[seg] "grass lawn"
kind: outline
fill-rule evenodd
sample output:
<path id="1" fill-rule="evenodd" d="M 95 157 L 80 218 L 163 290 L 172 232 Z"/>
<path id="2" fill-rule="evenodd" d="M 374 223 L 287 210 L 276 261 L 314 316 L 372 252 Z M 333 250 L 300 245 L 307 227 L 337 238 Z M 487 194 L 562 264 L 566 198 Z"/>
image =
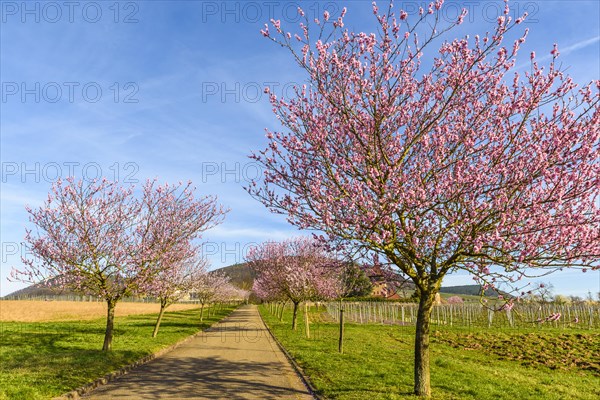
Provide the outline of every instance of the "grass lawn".
<path id="1" fill-rule="evenodd" d="M 529 329 L 463 329 L 433 326 L 432 330 L 431 349 L 431 379 L 433 399 L 486 399 L 535 400 L 600 399 L 600 332 L 587 330 Z M 305 339 L 302 315 L 299 315 L 299 331 L 291 331 L 291 312 L 286 309 L 283 322 L 271 314 L 266 307 L 260 306 L 260 312 L 274 333 L 306 373 L 321 396 L 328 399 L 410 399 L 413 386 L 413 347 L 414 327 L 346 324 L 345 331 L 344 354 L 337 353 L 339 324 L 327 322 L 321 313 L 311 312 L 311 339 Z"/>
<path id="2" fill-rule="evenodd" d="M 199 309 L 171 312 L 167 308 L 157 338 L 151 337 L 157 314 L 133 315 L 115 318 L 115 329 L 113 341 L 113 351 L 106 353 L 101 352 L 105 326 L 105 318 L 86 321 L 42 322 L 31 323 L 17 322 L 0 322 L 0 399 L 16 399 L 31 400 L 52 398 L 89 383 L 102 376 L 134 362 L 147 355 L 154 353 L 207 327 L 230 313 L 234 307 L 230 307 L 216 312 L 214 316 L 207 317 L 206 311 L 204 321 L 201 325 Z"/>

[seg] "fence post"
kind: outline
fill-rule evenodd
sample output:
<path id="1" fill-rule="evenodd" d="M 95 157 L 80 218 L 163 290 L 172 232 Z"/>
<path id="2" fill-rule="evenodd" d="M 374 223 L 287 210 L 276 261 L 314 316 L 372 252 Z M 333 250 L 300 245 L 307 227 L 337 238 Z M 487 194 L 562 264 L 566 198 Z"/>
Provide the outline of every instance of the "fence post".
<path id="1" fill-rule="evenodd" d="M 310 328 L 309 324 L 310 324 L 308 312 L 308 302 L 305 302 L 304 313 L 305 319 L 306 337 L 309 338 L 310 338 Z"/>
<path id="2" fill-rule="evenodd" d="M 339 353 L 343 353 L 343 349 L 344 329 L 344 310 L 342 306 L 340 305 L 339 317 L 340 321 L 339 330 L 339 342 L 338 349 Z"/>

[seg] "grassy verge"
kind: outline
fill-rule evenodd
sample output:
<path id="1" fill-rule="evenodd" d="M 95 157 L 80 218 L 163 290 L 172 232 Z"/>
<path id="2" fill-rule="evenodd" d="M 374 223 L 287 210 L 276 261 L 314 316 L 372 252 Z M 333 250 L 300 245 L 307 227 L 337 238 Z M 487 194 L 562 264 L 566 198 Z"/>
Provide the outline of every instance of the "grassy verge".
<path id="1" fill-rule="evenodd" d="M 199 309 L 165 313 L 158 335 L 155 339 L 151 337 L 157 314 L 136 315 L 116 318 L 112 352 L 106 354 L 101 351 L 105 326 L 105 320 L 34 323 L 0 322 L 0 399 L 23 399 L 31 400 L 52 398 L 89 383 L 98 378 L 123 367 L 173 344 L 209 326 L 230 313 L 234 307 L 229 307 L 216 312 L 208 318 L 205 312 L 204 322 L 200 323 Z"/>
<path id="2" fill-rule="evenodd" d="M 431 359 L 431 380 L 434 399 L 485 399 L 530 400 L 600 399 L 600 332 L 585 330 L 547 330 L 523 329 L 515 330 L 459 329 L 448 327 L 434 327 L 432 334 Z M 302 323 L 297 333 L 290 330 L 291 313 L 286 309 L 282 323 L 264 307 L 260 307 L 261 314 L 274 333 L 307 374 L 320 395 L 328 399 L 410 399 L 412 394 L 414 328 L 407 326 L 393 326 L 346 324 L 345 329 L 344 355 L 337 353 L 338 325 L 328 322 L 313 310 L 310 339 L 305 338 Z"/>

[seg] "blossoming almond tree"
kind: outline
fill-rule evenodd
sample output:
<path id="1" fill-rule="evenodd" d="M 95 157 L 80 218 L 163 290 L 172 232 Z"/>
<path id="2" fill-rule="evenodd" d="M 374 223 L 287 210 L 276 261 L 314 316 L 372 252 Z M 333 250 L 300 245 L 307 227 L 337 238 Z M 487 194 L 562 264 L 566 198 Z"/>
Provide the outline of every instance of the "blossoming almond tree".
<path id="1" fill-rule="evenodd" d="M 248 290 L 241 289 L 229 281 L 226 285 L 224 285 L 217 295 L 215 299 L 219 302 L 223 303 L 236 301 L 237 302 L 243 302 L 247 301 L 250 294 Z"/>
<path id="2" fill-rule="evenodd" d="M 155 181 L 149 181 L 142 187 L 141 199 L 136 195 L 132 187 L 126 188 L 105 179 L 91 182 L 68 180 L 56 182 L 43 205 L 37 209 L 26 208 L 36 229 L 27 231 L 25 240 L 35 258 L 23 259 L 25 266 L 24 270 L 13 270 L 13 278 L 29 282 L 48 282 L 80 292 L 97 295 L 107 302 L 107 322 L 103 350 L 111 350 L 115 307 L 119 300 L 144 288 L 163 270 L 172 268 L 190 257 L 193 247 L 189 244 L 201 235 L 203 231 L 221 222 L 225 212 L 213 197 L 194 199 L 194 189 L 191 184 L 157 185 Z"/>
<path id="3" fill-rule="evenodd" d="M 178 264 L 170 267 L 158 267 L 158 273 L 140 289 L 140 292 L 157 298 L 160 303 L 160 309 L 156 324 L 152 336 L 156 338 L 165 309 L 172 304 L 180 300 L 189 294 L 190 290 L 194 287 L 195 283 L 202 280 L 207 273 L 208 261 L 193 253 L 192 258 L 180 261 Z"/>
<path id="4" fill-rule="evenodd" d="M 191 297 L 199 301 L 201 305 L 200 321 L 203 321 L 205 305 L 209 304 L 217 300 L 219 300 L 224 293 L 229 290 L 230 278 L 221 271 L 211 271 L 211 272 L 197 276 L 192 282 L 191 287 Z"/>
<path id="5" fill-rule="evenodd" d="M 247 256 L 248 265 L 256 272 L 253 289 L 257 296 L 266 300 L 290 300 L 293 304 L 292 329 L 296 330 L 298 306 L 302 301 L 331 298 L 338 296 L 341 290 L 341 264 L 332 258 L 319 243 L 311 239 L 301 237 L 279 242 L 267 242 L 250 250 Z"/>
<path id="6" fill-rule="evenodd" d="M 491 33 L 443 42 L 436 53 L 429 52 L 434 41 L 464 20 L 465 9 L 456 22 L 441 27 L 443 0 L 437 0 L 415 16 L 390 8 L 382 14 L 373 3 L 378 26 L 377 33 L 354 33 L 343 29 L 345 9 L 337 20 L 326 13 L 321 21 L 303 22 L 297 35 L 283 30 L 279 21 L 272 21 L 261 33 L 290 51 L 307 76 L 308 85 L 297 88 L 294 98 L 269 97 L 275 112 L 286 131 L 267 132 L 268 148 L 252 155 L 265 169 L 264 181 L 250 183 L 249 192 L 274 212 L 285 213 L 293 225 L 325 232 L 331 238 L 352 242 L 384 257 L 413 281 L 420 294 L 415 343 L 415 394 L 429 396 L 429 322 L 434 299 L 445 275 L 457 270 L 468 270 L 485 285 L 496 285 L 502 280 L 510 284 L 535 271 L 543 273 L 567 267 L 596 268 L 600 252 L 600 132 L 599 81 L 579 86 L 558 67 L 559 50 L 554 44 L 548 66 L 541 67 L 534 52 L 529 55 L 532 70 L 523 74 L 514 71 L 517 54 L 526 37 L 527 30 L 510 45 L 504 45 L 507 32 L 517 30 L 525 17 L 510 19 L 508 4 Z"/>

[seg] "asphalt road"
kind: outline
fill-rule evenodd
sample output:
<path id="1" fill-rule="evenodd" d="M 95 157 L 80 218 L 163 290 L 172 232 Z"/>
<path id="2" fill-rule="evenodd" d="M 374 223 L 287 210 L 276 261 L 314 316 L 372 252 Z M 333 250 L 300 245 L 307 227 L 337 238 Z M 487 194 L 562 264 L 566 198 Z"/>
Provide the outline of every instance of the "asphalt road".
<path id="1" fill-rule="evenodd" d="M 202 334 L 178 347 L 172 351 L 87 394 L 84 399 L 247 399 L 288 399 L 309 400 L 313 399 L 265 327 L 255 305 L 246 305 L 234 311 L 231 315 Z"/>

